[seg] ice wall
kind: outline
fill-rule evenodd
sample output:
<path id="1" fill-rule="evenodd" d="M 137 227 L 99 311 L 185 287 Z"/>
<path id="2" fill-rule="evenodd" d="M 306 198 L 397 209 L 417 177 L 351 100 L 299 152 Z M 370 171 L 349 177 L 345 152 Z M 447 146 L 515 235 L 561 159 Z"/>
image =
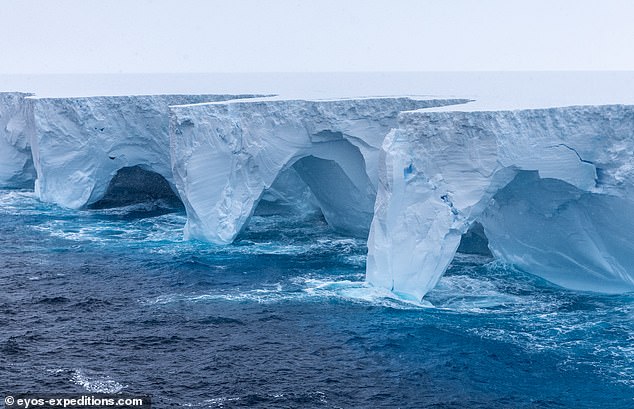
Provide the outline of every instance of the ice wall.
<path id="1" fill-rule="evenodd" d="M 629 238 L 634 224 L 634 106 L 615 105 L 490 112 L 412 112 L 400 115 L 399 125 L 384 140 L 379 173 L 380 181 L 368 246 L 367 281 L 410 297 L 421 298 L 435 285 L 450 263 L 459 244 L 461 236 L 475 220 L 482 223 L 494 255 L 555 283 L 573 289 L 609 292 L 634 291 L 634 241 Z"/>
<path id="2" fill-rule="evenodd" d="M 31 94 L 13 92 L 1 92 L 0 97 L 0 187 L 6 188 L 25 187 L 32 186 L 35 175 L 29 141 L 31 109 L 30 101 L 24 99 Z"/>
<path id="3" fill-rule="evenodd" d="M 367 98 L 317 101 L 297 100 L 269 100 L 173 106 L 170 132 L 174 176 L 176 185 L 187 209 L 188 220 L 185 230 L 186 237 L 202 239 L 217 243 L 229 243 L 235 238 L 252 214 L 261 197 L 272 185 L 280 173 L 292 168 L 311 189 L 328 223 L 338 229 L 354 235 L 366 235 L 372 218 L 377 184 L 377 172 L 380 146 L 389 129 L 395 125 L 398 113 L 407 110 L 466 102 L 466 100 L 447 100 L 403 98 Z"/>
<path id="4" fill-rule="evenodd" d="M 105 193 L 109 183 L 120 168 L 136 166 L 160 174 L 171 184 L 173 180 L 170 162 L 168 105 L 225 100 L 240 97 L 232 95 L 154 95 L 150 96 L 119 96 L 72 98 L 33 98 L 33 123 L 32 144 L 34 164 L 37 171 L 35 190 L 41 200 L 70 208 L 78 208 L 98 201 Z"/>
<path id="5" fill-rule="evenodd" d="M 609 292 L 634 291 L 634 241 L 629 238 L 634 230 L 634 107 L 629 105 L 584 106 L 510 111 L 479 111 L 471 107 L 448 107 L 468 100 L 407 98 L 362 98 L 331 100 L 293 100 L 272 98 L 226 101 L 234 95 L 169 95 L 68 98 L 38 98 L 21 93 L 0 93 L 0 187 L 26 187 L 35 179 L 35 190 L 41 199 L 74 209 L 99 202 L 117 171 L 136 167 L 161 175 L 183 200 L 188 214 L 185 236 L 229 244 L 245 225 L 260 201 L 267 201 L 266 213 L 286 206 L 300 212 L 321 211 L 330 225 L 347 234 L 363 237 L 370 231 L 367 280 L 408 297 L 421 298 L 433 287 L 451 262 L 462 235 L 475 223 L 494 256 L 570 289 Z"/>

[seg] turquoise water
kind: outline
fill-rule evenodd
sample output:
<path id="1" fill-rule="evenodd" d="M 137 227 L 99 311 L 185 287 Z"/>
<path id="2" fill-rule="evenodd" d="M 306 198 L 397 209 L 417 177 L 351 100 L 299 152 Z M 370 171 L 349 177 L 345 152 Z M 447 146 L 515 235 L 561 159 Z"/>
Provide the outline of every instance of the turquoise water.
<path id="1" fill-rule="evenodd" d="M 518 408 L 634 408 L 634 295 L 607 296 L 566 291 L 486 257 L 458 254 L 449 271 L 423 303 L 406 302 L 364 283 L 365 241 L 334 234 L 320 217 L 256 216 L 232 246 L 182 241 L 181 232 L 186 218 L 182 209 L 160 200 L 113 209 L 71 211 L 38 202 L 31 191 L 0 190 L 0 392 L 116 392 L 152 394 L 155 407 L 368 408 L 378 407 L 423 408 L 501 407 Z"/>

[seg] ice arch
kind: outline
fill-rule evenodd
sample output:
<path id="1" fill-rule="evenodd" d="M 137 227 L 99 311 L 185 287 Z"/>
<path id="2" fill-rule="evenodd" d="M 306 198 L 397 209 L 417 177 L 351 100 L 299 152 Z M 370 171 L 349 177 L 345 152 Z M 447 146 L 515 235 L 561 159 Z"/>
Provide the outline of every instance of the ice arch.
<path id="1" fill-rule="evenodd" d="M 96 202 L 104 195 L 110 181 L 119 169 L 139 165 L 162 176 L 169 182 L 173 181 L 171 166 L 169 140 L 169 105 L 224 100 L 244 96 L 222 95 L 152 95 L 148 96 L 123 96 L 64 98 L 32 98 L 32 126 L 31 145 L 37 177 L 35 184 L 35 192 L 41 200 L 70 208 L 79 208 Z"/>
<path id="2" fill-rule="evenodd" d="M 609 292 L 634 291 L 634 252 L 628 232 L 634 221 L 634 106 L 590 106 L 517 111 L 449 112 L 415 112 L 402 114 L 399 126 L 388 135 L 383 145 L 379 188 L 368 246 L 367 280 L 375 285 L 386 287 L 406 296 L 420 298 L 433 288 L 452 260 L 462 235 L 476 221 L 482 222 L 493 254 L 560 285 L 576 289 Z"/>
<path id="3" fill-rule="evenodd" d="M 335 227 L 360 235 L 367 234 L 377 185 L 377 170 L 380 146 L 386 134 L 396 123 L 397 114 L 404 110 L 466 102 L 462 100 L 422 100 L 410 98 L 368 98 L 364 99 L 318 101 L 272 99 L 251 101 L 172 106 L 170 135 L 175 183 L 186 207 L 188 219 L 185 229 L 186 237 L 206 240 L 216 243 L 231 243 L 248 220 L 265 191 L 269 190 L 279 174 L 292 167 L 311 188 L 328 222 Z"/>
<path id="4" fill-rule="evenodd" d="M 240 159 L 241 155 L 235 156 L 221 150 L 206 151 L 198 150 L 195 156 L 202 154 L 210 166 L 202 171 L 212 179 L 202 192 L 189 190 L 181 193 L 188 212 L 188 220 L 185 231 L 189 238 L 203 238 L 216 243 L 227 243 L 232 242 L 248 221 L 261 199 L 277 181 L 277 191 L 287 193 L 295 187 L 284 184 L 277 176 L 292 169 L 309 188 L 328 223 L 336 229 L 360 235 L 367 234 L 371 220 L 376 189 L 368 177 L 364 160 L 360 150 L 341 135 L 326 141 L 315 141 L 313 136 L 300 132 L 286 134 L 285 138 L 306 139 L 293 150 L 275 159 L 268 156 L 268 152 L 261 154 L 262 164 L 252 163 L 256 159 L 245 154 L 243 163 Z M 203 182 L 201 174 L 188 172 L 198 182 Z M 216 200 L 215 206 L 203 206 L 211 200 Z M 227 182 L 222 183 L 217 179 L 227 177 Z M 268 139 L 273 140 L 276 134 L 272 133 Z M 356 208 L 364 211 L 355 212 Z"/>

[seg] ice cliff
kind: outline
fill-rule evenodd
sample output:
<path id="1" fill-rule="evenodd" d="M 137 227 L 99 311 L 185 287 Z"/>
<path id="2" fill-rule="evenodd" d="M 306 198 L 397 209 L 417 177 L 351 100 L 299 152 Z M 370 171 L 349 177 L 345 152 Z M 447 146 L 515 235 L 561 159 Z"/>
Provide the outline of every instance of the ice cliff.
<path id="1" fill-rule="evenodd" d="M 123 197 L 135 188 L 140 195 L 156 190 L 163 196 L 176 192 L 187 210 L 186 237 L 223 244 L 232 242 L 256 211 L 266 214 L 287 206 L 299 212 L 321 211 L 329 225 L 345 234 L 368 237 L 367 281 L 408 297 L 419 299 L 434 287 L 449 265 L 465 232 L 477 225 L 470 235 L 484 240 L 474 248 L 488 247 L 495 257 L 566 288 L 614 293 L 634 290 L 634 105 L 575 106 L 543 109 L 487 110 L 464 99 L 391 97 L 320 100 L 267 98 L 250 95 L 177 95 L 41 98 L 22 93 L 0 93 L 0 187 L 33 187 L 41 200 L 72 208 L 97 205 L 109 190 Z M 115 198 L 100 205 L 119 203 Z"/>
<path id="2" fill-rule="evenodd" d="M 233 99 L 235 95 L 155 95 L 151 96 L 116 96 L 69 98 L 32 98 L 32 116 L 33 130 L 31 136 L 33 157 L 37 174 L 34 190 L 41 200 L 70 208 L 78 208 L 98 201 L 105 193 L 111 180 L 120 169 L 135 166 L 162 175 L 171 185 L 173 181 L 170 161 L 168 105 Z"/>
<path id="3" fill-rule="evenodd" d="M 567 288 L 605 292 L 634 291 L 634 119 L 634 106 L 609 106 L 587 106 L 513 111 L 449 112 L 410 112 L 401 114 L 398 126 L 388 134 L 383 144 L 379 172 L 379 187 L 368 245 L 367 280 L 375 285 L 385 287 L 403 295 L 419 299 L 433 288 L 450 263 L 459 244 L 461 235 L 476 221 L 482 224 L 492 252 L 498 258 Z"/>
<path id="4" fill-rule="evenodd" d="M 272 190 L 284 195 L 298 187 L 284 184 L 289 172 L 297 174 L 313 194 L 327 222 L 336 229 L 356 236 L 366 236 L 373 216 L 376 193 L 380 147 L 386 134 L 395 124 L 400 111 L 466 102 L 466 100 L 449 100 L 402 98 L 367 98 L 317 101 L 291 100 L 238 101 L 171 107 L 171 146 L 175 183 L 186 207 L 188 219 L 185 229 L 186 237 L 202 239 L 217 243 L 230 243 L 250 218 L 263 195 Z"/>
<path id="5" fill-rule="evenodd" d="M 25 99 L 29 94 L 14 92 L 0 93 L 0 187 L 7 187 L 11 188 L 32 186 L 35 175 L 30 147 L 30 130 L 31 106 L 29 101 Z"/>

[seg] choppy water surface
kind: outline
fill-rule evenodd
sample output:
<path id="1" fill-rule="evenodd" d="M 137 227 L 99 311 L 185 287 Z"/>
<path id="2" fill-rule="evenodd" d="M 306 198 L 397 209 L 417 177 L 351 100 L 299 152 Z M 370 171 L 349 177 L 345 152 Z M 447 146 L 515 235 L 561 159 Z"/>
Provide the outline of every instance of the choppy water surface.
<path id="1" fill-rule="evenodd" d="M 114 392 L 153 394 L 155 407 L 178 406 L 220 408 L 249 407 L 274 408 L 471 407 L 547 408 L 574 407 L 634 407 L 634 295 L 608 296 L 568 292 L 483 257 L 459 255 L 438 287 L 428 297 L 429 305 L 406 302 L 364 284 L 365 242 L 333 234 L 322 220 L 256 217 L 234 245 L 218 246 L 181 240 L 185 214 L 159 201 L 113 209 L 70 211 L 39 203 L 29 191 L 0 191 L 0 392 Z"/>

